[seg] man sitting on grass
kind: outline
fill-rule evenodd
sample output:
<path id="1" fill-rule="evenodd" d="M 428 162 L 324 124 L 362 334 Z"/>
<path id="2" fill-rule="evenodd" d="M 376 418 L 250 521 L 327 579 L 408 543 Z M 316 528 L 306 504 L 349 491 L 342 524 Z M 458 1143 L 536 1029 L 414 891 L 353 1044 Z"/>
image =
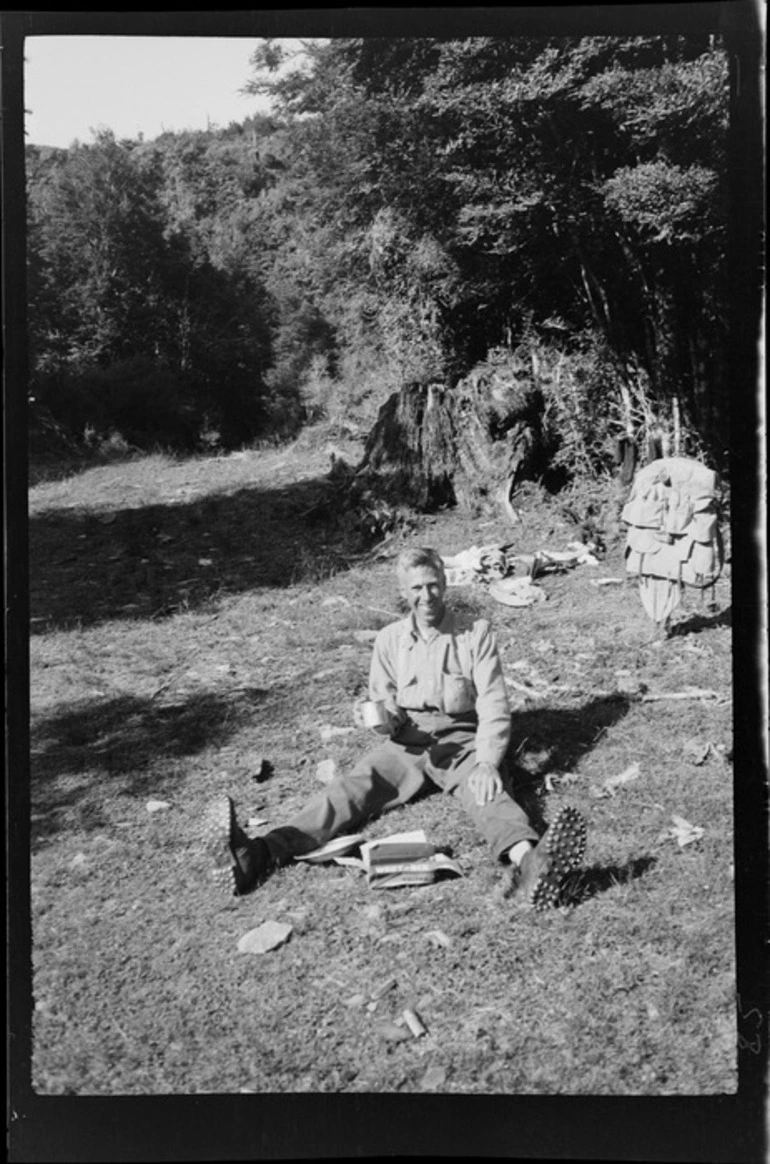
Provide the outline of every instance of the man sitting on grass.
<path id="1" fill-rule="evenodd" d="M 586 830 L 582 816 L 573 808 L 562 808 L 540 840 L 520 805 L 505 791 L 501 775 L 511 732 L 510 709 L 496 643 L 487 620 L 462 620 L 447 609 L 444 566 L 440 555 L 431 548 L 406 549 L 396 563 L 400 590 L 409 607 L 409 616 L 382 629 L 375 640 L 370 672 L 370 698 L 385 708 L 384 724 L 375 729 L 389 738 L 364 756 L 347 775 L 339 776 L 313 796 L 292 820 L 259 838 L 249 839 L 237 823 L 232 799 L 224 795 L 210 804 L 204 838 L 218 880 L 237 896 L 251 891 L 276 868 L 409 801 L 431 784 L 456 795 L 497 858 L 512 865 L 513 878 L 521 903 L 540 911 L 557 902 L 562 881 L 578 866 L 585 848 Z"/>

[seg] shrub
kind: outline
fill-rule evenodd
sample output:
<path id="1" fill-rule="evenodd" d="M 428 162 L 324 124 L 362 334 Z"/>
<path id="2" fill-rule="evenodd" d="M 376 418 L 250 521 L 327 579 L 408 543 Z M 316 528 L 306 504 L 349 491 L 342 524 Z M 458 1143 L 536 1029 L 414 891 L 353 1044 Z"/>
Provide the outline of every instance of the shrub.
<path id="1" fill-rule="evenodd" d="M 194 448 L 202 418 L 195 385 L 184 377 L 143 357 L 134 358 L 76 374 L 69 372 L 51 373 L 38 379 L 34 387 L 35 397 L 57 423 L 78 439 L 94 444 L 118 435 L 129 444 L 144 448 L 162 444 L 172 447 Z"/>

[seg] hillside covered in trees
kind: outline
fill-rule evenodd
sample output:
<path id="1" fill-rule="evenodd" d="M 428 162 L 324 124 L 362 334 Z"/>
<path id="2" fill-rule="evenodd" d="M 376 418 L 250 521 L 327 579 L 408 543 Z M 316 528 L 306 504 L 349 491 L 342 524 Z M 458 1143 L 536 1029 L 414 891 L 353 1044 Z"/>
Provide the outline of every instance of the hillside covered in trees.
<path id="1" fill-rule="evenodd" d="M 727 58 L 718 36 L 614 38 L 345 38 L 309 43 L 293 64 L 277 41 L 261 41 L 246 89 L 272 96 L 272 112 L 217 130 L 165 134 L 154 140 L 117 140 L 108 130 L 65 151 L 27 146 L 29 328 L 33 438 L 54 427 L 76 443 L 124 442 L 140 448 L 216 449 L 295 436 L 304 424 L 323 419 L 366 433 L 393 396 L 412 385 L 447 407 L 455 392 L 480 401 L 487 428 L 504 437 L 521 411 L 534 408 L 547 455 L 567 475 L 600 473 L 610 465 L 615 441 L 630 425 L 646 435 L 677 420 L 690 446 L 723 467 L 727 449 Z"/>

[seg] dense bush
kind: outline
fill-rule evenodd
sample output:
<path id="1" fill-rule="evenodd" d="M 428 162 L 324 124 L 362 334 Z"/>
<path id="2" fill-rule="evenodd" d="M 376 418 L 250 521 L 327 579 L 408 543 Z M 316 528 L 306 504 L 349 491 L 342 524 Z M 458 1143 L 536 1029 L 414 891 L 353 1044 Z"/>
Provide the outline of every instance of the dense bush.
<path id="1" fill-rule="evenodd" d="M 614 438 L 631 423 L 639 432 L 671 424 L 674 408 L 691 441 L 720 460 L 726 449 L 726 204 L 727 63 L 718 37 L 697 36 L 613 38 L 335 38 L 306 44 L 296 70 L 279 44 L 266 40 L 254 56 L 250 90 L 271 96 L 272 114 L 221 130 L 163 135 L 154 142 L 117 141 L 109 131 L 67 151 L 28 150 L 30 338 L 34 392 L 77 432 L 114 429 L 131 441 L 231 446 L 269 436 L 292 436 L 308 421 L 369 426 L 387 397 L 411 381 L 454 386 L 497 350 L 524 361 L 542 396 L 559 467 L 565 474 L 594 474 L 607 468 Z"/>
<path id="2" fill-rule="evenodd" d="M 32 410 L 42 408 L 58 423 L 87 444 L 95 444 L 118 435 L 131 445 L 148 448 L 155 444 L 193 448 L 204 417 L 196 405 L 194 386 L 177 373 L 162 367 L 145 357 L 134 357 L 123 361 L 117 361 L 100 370 L 52 372 L 38 378 Z"/>
<path id="3" fill-rule="evenodd" d="M 293 146 L 272 193 L 276 204 L 290 205 L 302 237 L 303 264 L 290 271 L 335 329 L 341 376 L 350 341 L 380 352 L 383 377 L 456 383 L 493 348 L 518 349 L 533 327 L 546 343 L 559 341 L 559 387 L 550 394 L 552 422 L 561 425 L 565 465 L 587 472 L 604 463 L 621 380 L 628 391 L 643 378 L 655 412 L 667 422 L 675 396 L 688 423 L 719 458 L 726 448 L 726 207 L 727 59 L 718 37 L 599 38 L 338 39 L 311 47 L 294 72 L 277 44 L 255 55 L 254 91 L 271 93 Z M 608 412 L 601 399 L 615 385 Z"/>
<path id="4" fill-rule="evenodd" d="M 256 436 L 269 411 L 265 375 L 271 361 L 270 301 L 255 272 L 228 253 L 223 259 L 220 234 L 210 233 L 220 250 L 209 255 L 200 235 L 184 229 L 169 210 L 159 158 L 137 143 L 117 142 L 111 133 L 101 132 L 91 146 L 78 146 L 50 157 L 31 153 L 28 185 L 31 390 L 73 434 L 116 432 L 142 447 L 159 443 L 188 448 L 213 435 L 218 443 L 235 446 Z"/>

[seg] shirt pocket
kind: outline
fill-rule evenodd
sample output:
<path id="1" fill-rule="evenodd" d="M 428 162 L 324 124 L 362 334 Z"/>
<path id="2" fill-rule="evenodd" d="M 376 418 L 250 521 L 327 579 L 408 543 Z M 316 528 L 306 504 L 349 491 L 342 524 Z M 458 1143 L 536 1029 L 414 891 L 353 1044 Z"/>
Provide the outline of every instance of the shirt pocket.
<path id="1" fill-rule="evenodd" d="M 475 710 L 476 694 L 473 682 L 461 674 L 451 673 L 445 673 L 442 678 L 444 711 L 448 714 L 458 714 Z"/>

